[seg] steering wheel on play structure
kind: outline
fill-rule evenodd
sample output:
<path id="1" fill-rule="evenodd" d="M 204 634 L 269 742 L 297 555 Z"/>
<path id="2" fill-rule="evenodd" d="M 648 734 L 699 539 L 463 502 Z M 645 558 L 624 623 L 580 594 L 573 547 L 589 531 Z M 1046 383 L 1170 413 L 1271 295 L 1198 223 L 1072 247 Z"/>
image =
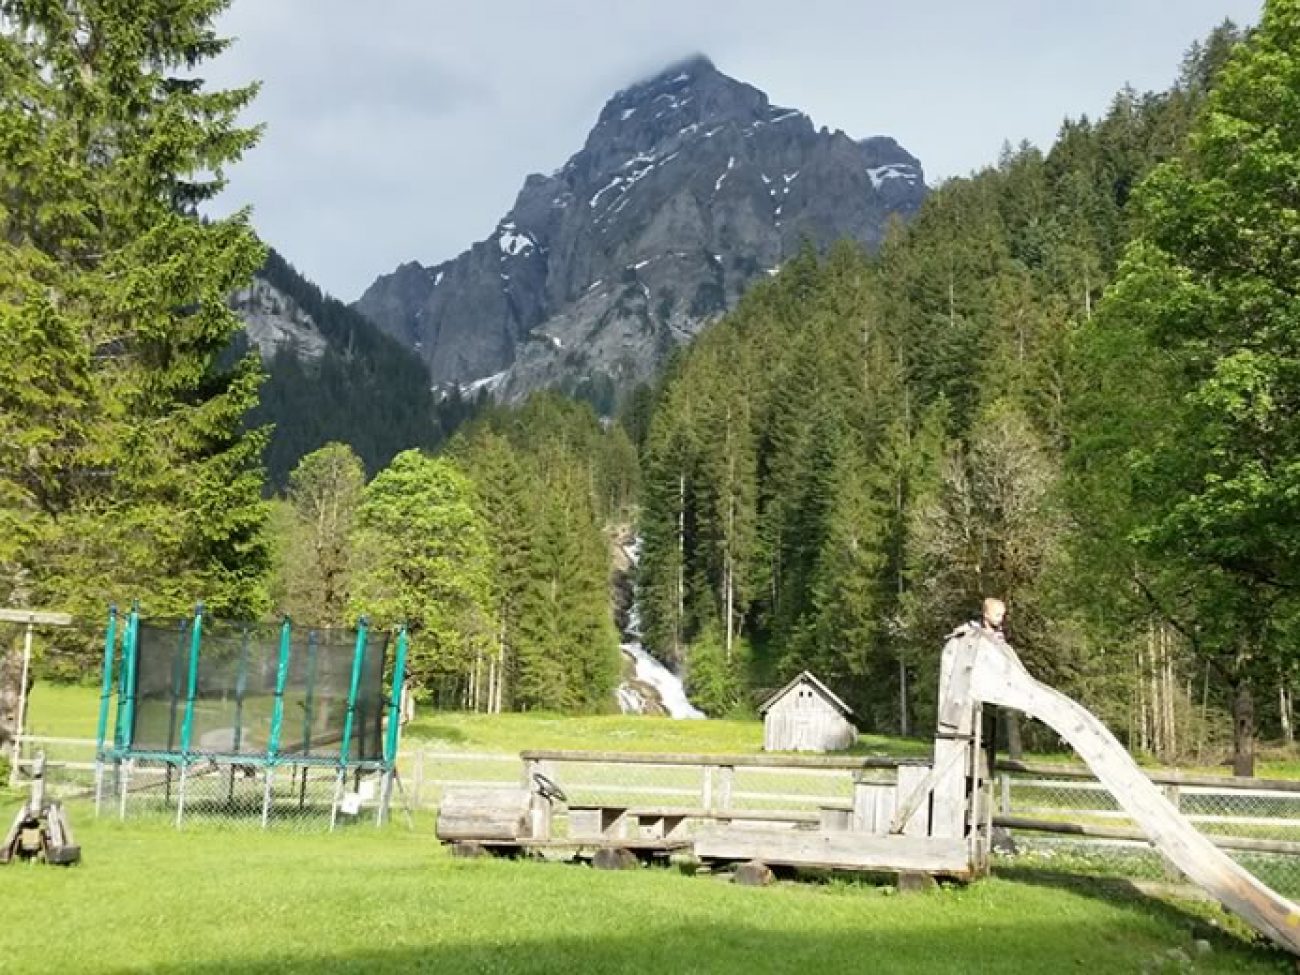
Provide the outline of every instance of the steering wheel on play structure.
<path id="1" fill-rule="evenodd" d="M 532 778 L 538 795 L 550 801 L 557 801 L 561 803 L 567 803 L 567 796 L 557 783 L 541 772 L 533 772 Z"/>

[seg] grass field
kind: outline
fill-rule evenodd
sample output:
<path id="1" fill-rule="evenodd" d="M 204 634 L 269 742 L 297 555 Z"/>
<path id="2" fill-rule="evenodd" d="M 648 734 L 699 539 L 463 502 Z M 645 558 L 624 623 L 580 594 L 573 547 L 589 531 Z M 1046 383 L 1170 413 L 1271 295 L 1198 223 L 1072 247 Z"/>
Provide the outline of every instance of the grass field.
<path id="1" fill-rule="evenodd" d="M 757 753 L 762 749 L 762 722 L 725 720 L 681 721 L 665 718 L 613 715 L 570 717 L 553 714 L 469 714 L 422 709 L 404 732 L 406 746 L 451 751 L 516 753 L 527 748 L 612 750 L 646 752 Z M 99 705 L 98 688 L 37 683 L 32 691 L 27 726 L 32 735 L 80 738 L 94 738 Z M 930 754 L 930 741 L 864 734 L 851 752 L 904 757 Z M 1300 753 L 1294 747 L 1262 749 L 1256 774 L 1262 777 L 1300 778 Z M 1048 761 L 1075 761 L 1071 754 L 1030 756 Z M 1191 771 L 1227 774 L 1225 768 L 1186 768 Z"/>
<path id="2" fill-rule="evenodd" d="M 327 836 L 185 832 L 133 823 L 94 822 L 86 815 L 79 831 L 86 859 L 73 869 L 14 864 L 0 874 L 0 972 L 267 973 L 318 972 L 725 973 L 876 971 L 895 972 L 1267 972 L 1288 970 L 1281 955 L 1224 933 L 1214 937 L 1212 952 L 1187 968 L 1166 957 L 1174 949 L 1190 952 L 1193 915 L 1160 901 L 1113 899 L 1097 888 L 993 880 L 919 895 L 888 896 L 887 889 L 846 882 L 783 884 L 767 889 L 741 888 L 708 876 L 687 877 L 665 867 L 613 874 L 568 864 L 451 860 L 426 833 L 360 827 Z"/>
<path id="3" fill-rule="evenodd" d="M 1104 881 L 1053 877 L 1038 868 L 1009 865 L 1001 877 L 912 897 L 844 878 L 755 890 L 663 868 L 610 874 L 568 864 L 451 860 L 432 839 L 429 815 L 416 816 L 416 829 L 355 827 L 330 835 L 263 834 L 194 827 L 181 832 L 151 822 L 96 820 L 80 806 L 73 813 L 86 861 L 70 870 L 16 864 L 0 871 L 0 972 L 335 972 L 789 972 L 849 970 L 975 972 L 1261 972 L 1290 970 L 1282 955 L 1245 939 L 1216 909 L 1121 895 Z M 517 751 L 525 747 L 710 752 L 756 752 L 762 741 L 758 722 L 690 722 L 614 716 L 571 718 L 543 715 L 474 716 L 425 712 L 408 729 L 408 744 L 469 752 Z M 29 724 L 37 735 L 93 736 L 97 699 L 94 689 L 37 685 Z M 1187 963 L 1169 952 L 1191 953 L 1191 927 L 1208 916 L 1225 925 L 1208 955 Z M 867 737 L 857 751 L 898 755 L 926 751 L 927 743 Z"/>

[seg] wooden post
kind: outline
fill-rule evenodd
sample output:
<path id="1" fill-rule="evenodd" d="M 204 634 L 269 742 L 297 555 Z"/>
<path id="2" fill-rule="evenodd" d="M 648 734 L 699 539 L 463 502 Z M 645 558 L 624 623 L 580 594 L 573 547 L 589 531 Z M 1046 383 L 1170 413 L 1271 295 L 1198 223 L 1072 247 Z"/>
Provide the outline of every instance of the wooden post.
<path id="1" fill-rule="evenodd" d="M 735 767 L 727 765 L 718 767 L 718 781 L 717 798 L 718 808 L 724 812 L 730 811 L 732 807 L 732 795 Z"/>
<path id="2" fill-rule="evenodd" d="M 13 737 L 10 786 L 17 787 L 19 766 L 21 758 L 21 739 L 25 732 L 26 706 L 33 642 L 34 627 L 38 625 L 71 626 L 72 618 L 67 614 L 28 610 L 0 609 L 0 622 L 25 623 L 24 643 L 16 718 Z"/>

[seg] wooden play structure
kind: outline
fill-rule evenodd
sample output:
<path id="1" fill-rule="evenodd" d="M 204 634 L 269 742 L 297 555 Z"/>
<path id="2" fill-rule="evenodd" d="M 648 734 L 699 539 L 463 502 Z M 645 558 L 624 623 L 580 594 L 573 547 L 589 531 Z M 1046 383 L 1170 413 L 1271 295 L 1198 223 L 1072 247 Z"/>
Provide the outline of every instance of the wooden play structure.
<path id="1" fill-rule="evenodd" d="M 30 798 L 20 809 L 0 848 L 0 864 L 7 864 L 15 860 L 34 860 L 50 864 L 71 865 L 80 861 L 80 848 L 75 842 L 67 812 L 59 801 L 47 800 L 44 787 L 45 760 L 42 754 L 37 760 L 33 771 Z"/>
<path id="2" fill-rule="evenodd" d="M 557 752 L 524 752 L 523 783 L 517 788 L 453 790 L 445 794 L 437 826 L 438 836 L 464 852 L 489 850 L 587 857 L 604 866 L 647 858 L 690 855 L 706 864 L 756 862 L 770 866 L 846 869 L 898 874 L 902 880 L 931 877 L 971 880 L 988 870 L 993 805 L 981 736 L 983 704 L 1013 708 L 1048 725 L 1076 751 L 1158 852 L 1190 879 L 1281 947 L 1300 955 L 1300 909 L 1262 883 L 1196 830 L 1139 768 L 1116 738 L 1084 707 L 1033 679 L 1001 636 L 972 624 L 951 635 L 941 659 L 938 723 L 931 758 L 910 761 L 842 756 L 668 756 Z M 596 801 L 565 795 L 565 763 L 582 760 L 627 769 L 637 764 L 656 767 L 664 777 L 679 766 L 703 775 L 702 801 L 694 808 L 603 798 Z M 731 801 L 734 784 L 745 773 L 790 776 L 810 769 L 851 771 L 851 792 L 840 801 L 811 809 L 741 808 Z M 640 793 L 671 792 L 664 787 L 649 787 Z"/>

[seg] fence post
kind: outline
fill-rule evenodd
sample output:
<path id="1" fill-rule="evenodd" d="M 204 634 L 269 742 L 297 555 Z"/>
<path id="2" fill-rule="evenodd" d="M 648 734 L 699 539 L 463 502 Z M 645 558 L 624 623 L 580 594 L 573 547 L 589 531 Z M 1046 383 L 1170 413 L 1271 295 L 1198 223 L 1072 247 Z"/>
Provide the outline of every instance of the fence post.
<path id="1" fill-rule="evenodd" d="M 1175 809 L 1181 813 L 1181 790 L 1179 786 L 1175 784 L 1168 784 L 1162 788 L 1166 798 Z"/>
<path id="2" fill-rule="evenodd" d="M 718 778 L 717 801 L 719 809 L 723 812 L 729 812 L 732 807 L 732 791 L 735 770 L 734 766 L 726 765 L 718 768 Z"/>

